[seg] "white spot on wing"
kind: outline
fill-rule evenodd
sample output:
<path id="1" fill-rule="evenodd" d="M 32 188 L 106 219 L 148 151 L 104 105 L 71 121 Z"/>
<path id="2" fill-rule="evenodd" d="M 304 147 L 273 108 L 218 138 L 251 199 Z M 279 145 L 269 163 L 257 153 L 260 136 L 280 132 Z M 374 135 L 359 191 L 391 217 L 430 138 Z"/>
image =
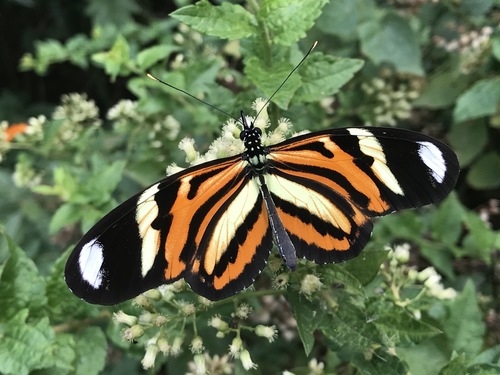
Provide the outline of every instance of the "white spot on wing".
<path id="1" fill-rule="evenodd" d="M 401 195 L 405 195 L 397 179 L 387 165 L 385 154 L 382 146 L 378 140 L 369 130 L 361 128 L 350 128 L 348 130 L 350 134 L 358 138 L 360 150 L 366 155 L 374 158 L 374 161 L 371 167 L 372 170 L 379 179 L 391 190 L 395 193 Z"/>
<path id="2" fill-rule="evenodd" d="M 85 244 L 81 249 L 78 260 L 79 267 L 82 278 L 91 286 L 95 289 L 99 289 L 102 283 L 102 279 L 103 273 L 102 269 L 103 259 L 103 245 L 95 239 L 93 239 Z"/>
<path id="3" fill-rule="evenodd" d="M 136 221 L 138 226 L 138 230 L 142 240 L 141 257 L 141 274 L 144 277 L 152 267 L 158 251 L 159 249 L 159 231 L 152 228 L 151 225 L 153 221 L 157 218 L 159 210 L 158 206 L 155 200 L 155 194 L 159 191 L 157 183 L 143 192 L 139 198 L 136 213 Z"/>
<path id="4" fill-rule="evenodd" d="M 446 165 L 445 160 L 441 151 L 437 146 L 430 142 L 425 141 L 421 142 L 418 142 L 420 145 L 418 152 L 419 156 L 424 163 L 429 169 L 431 172 L 432 176 L 438 183 L 442 183 L 444 180 L 446 172 Z"/>

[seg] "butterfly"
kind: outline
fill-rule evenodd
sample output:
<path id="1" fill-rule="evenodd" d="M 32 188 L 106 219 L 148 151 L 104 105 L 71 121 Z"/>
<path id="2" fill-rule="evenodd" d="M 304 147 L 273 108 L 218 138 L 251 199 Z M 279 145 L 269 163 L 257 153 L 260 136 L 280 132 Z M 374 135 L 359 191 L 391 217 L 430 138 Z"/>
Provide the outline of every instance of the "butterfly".
<path id="1" fill-rule="evenodd" d="M 454 187 L 460 170 L 457 157 L 448 146 L 429 136 L 398 128 L 355 127 L 320 131 L 298 136 L 267 148 L 261 144 L 262 131 L 241 112 L 242 130 L 240 136 L 246 150 L 242 154 L 207 162 L 176 173 L 152 185 L 115 208 L 86 233 L 70 255 L 65 268 L 65 280 L 73 293 L 90 303 L 106 305 L 122 302 L 152 288 L 181 279 L 185 280 L 194 292 L 211 300 L 219 300 L 233 295 L 251 285 L 264 268 L 274 243 L 288 268 L 295 269 L 298 259 L 305 258 L 320 264 L 341 262 L 357 256 L 365 246 L 371 235 L 374 218 L 407 208 L 418 207 L 443 200 Z"/>
<path id="2" fill-rule="evenodd" d="M 17 135 L 21 134 L 26 133 L 29 128 L 29 125 L 25 123 L 17 123 L 11 125 L 4 130 L 4 139 L 8 142 L 12 142 Z"/>

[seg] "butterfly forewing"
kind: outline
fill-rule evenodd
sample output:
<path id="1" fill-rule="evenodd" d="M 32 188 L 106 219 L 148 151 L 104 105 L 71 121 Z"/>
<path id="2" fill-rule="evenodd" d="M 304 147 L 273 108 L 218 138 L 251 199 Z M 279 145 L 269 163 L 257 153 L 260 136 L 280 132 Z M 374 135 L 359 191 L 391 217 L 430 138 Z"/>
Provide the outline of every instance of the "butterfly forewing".
<path id="1" fill-rule="evenodd" d="M 304 135 L 284 142 L 270 148 L 268 185 L 281 218 L 296 248 L 297 256 L 323 263 L 342 261 L 358 255 L 370 237 L 373 217 L 384 215 L 397 210 L 425 205 L 443 199 L 455 185 L 459 170 L 455 154 L 445 145 L 430 137 L 406 130 L 378 128 L 351 128 L 333 130 Z"/>

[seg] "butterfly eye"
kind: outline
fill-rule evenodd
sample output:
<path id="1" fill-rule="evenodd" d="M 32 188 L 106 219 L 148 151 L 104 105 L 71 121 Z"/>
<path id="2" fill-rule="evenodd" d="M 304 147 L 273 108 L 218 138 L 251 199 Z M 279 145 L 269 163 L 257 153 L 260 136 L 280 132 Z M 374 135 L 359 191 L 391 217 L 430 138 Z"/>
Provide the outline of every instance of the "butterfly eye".
<path id="1" fill-rule="evenodd" d="M 247 136 L 247 132 L 248 131 L 244 130 L 240 132 L 240 140 L 244 141 L 244 140 Z"/>
<path id="2" fill-rule="evenodd" d="M 254 128 L 257 135 L 260 136 L 262 135 L 262 130 L 260 128 L 256 127 Z"/>

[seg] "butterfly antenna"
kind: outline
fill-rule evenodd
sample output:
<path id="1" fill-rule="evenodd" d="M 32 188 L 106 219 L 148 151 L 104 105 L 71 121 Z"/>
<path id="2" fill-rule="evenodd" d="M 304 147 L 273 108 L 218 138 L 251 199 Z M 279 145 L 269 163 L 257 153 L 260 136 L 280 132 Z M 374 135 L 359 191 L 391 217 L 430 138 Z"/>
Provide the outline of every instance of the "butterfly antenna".
<path id="1" fill-rule="evenodd" d="M 149 73 L 146 73 L 147 77 L 151 79 L 159 82 L 169 87 L 186 95 L 191 98 L 196 100 L 209 107 L 215 110 L 236 121 L 236 122 L 240 122 L 241 121 L 235 119 L 233 116 L 217 107 L 207 102 L 200 99 L 186 91 L 170 84 L 156 77 Z"/>
<path id="2" fill-rule="evenodd" d="M 316 46 L 318 43 L 318 41 L 315 41 L 303 58 L 300 61 L 292 70 L 283 81 L 275 91 L 268 99 L 265 103 L 265 105 L 261 107 L 261 108 L 255 117 L 256 118 L 258 117 L 264 108 L 266 108 L 273 98 L 279 91 L 292 75 L 302 64 L 310 54 Z"/>

